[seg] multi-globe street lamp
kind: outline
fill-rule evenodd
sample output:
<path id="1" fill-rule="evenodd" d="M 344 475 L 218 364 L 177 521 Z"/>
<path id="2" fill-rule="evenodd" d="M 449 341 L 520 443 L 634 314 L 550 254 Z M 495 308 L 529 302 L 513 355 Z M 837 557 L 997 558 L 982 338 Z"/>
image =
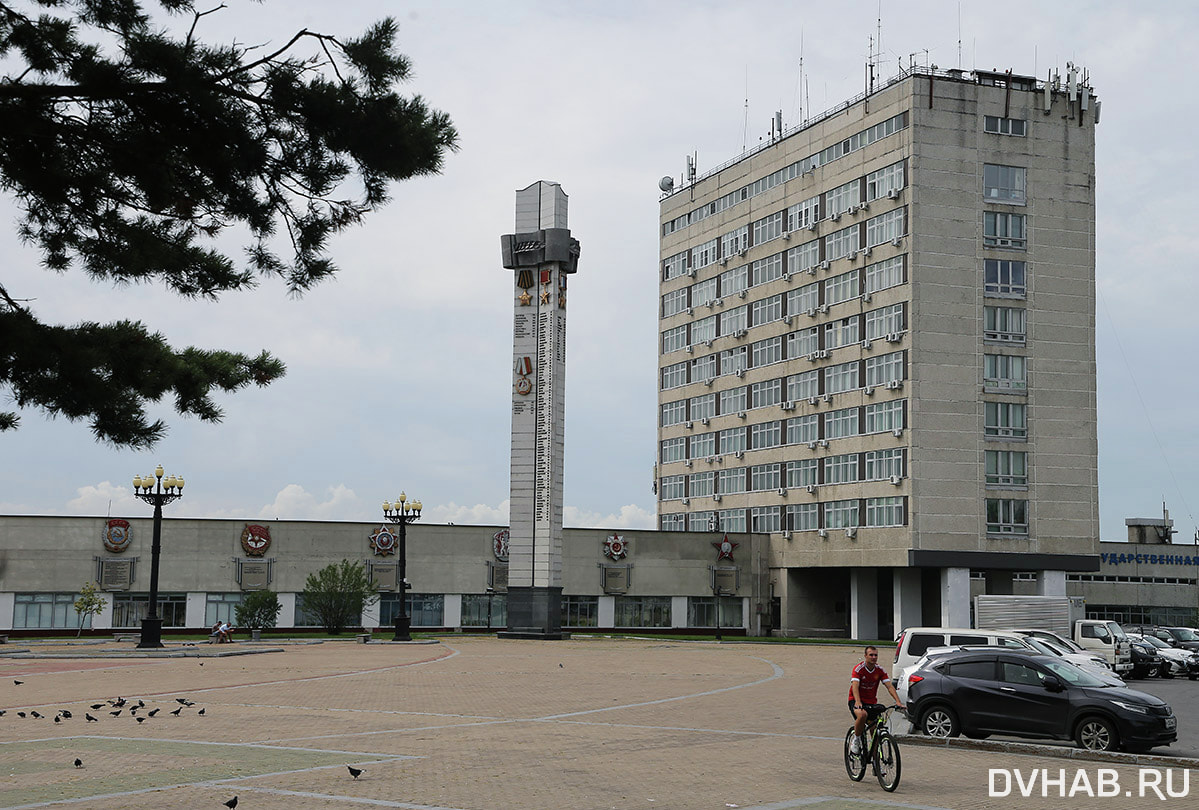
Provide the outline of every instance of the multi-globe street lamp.
<path id="1" fill-rule="evenodd" d="M 161 539 L 162 507 L 181 497 L 184 481 L 182 477 L 172 475 L 164 477 L 164 468 L 158 464 L 153 476 L 134 476 L 133 483 L 136 497 L 154 506 L 149 600 L 147 616 L 142 620 L 142 628 L 138 648 L 163 648 L 161 639 L 163 618 L 158 615 L 158 582 Z"/>
<path id="2" fill-rule="evenodd" d="M 411 641 L 410 628 L 410 619 L 406 595 L 408 584 L 406 577 L 406 525 L 419 519 L 422 506 L 420 500 L 408 501 L 405 493 L 401 492 L 394 504 L 385 500 L 383 504 L 384 517 L 391 523 L 398 525 L 399 533 L 399 558 L 398 587 L 400 594 L 400 609 L 395 618 L 395 641 Z"/>

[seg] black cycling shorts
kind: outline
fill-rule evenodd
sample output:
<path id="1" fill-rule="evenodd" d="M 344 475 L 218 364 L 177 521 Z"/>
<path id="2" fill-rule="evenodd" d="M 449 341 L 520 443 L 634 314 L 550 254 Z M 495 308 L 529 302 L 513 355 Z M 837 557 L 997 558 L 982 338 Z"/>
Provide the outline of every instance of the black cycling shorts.
<path id="1" fill-rule="evenodd" d="M 874 703 L 871 704 L 863 704 L 863 707 L 866 711 L 868 720 L 886 710 L 882 704 Z M 856 719 L 855 706 L 855 702 L 852 700 L 848 700 L 848 706 L 849 710 Z"/>

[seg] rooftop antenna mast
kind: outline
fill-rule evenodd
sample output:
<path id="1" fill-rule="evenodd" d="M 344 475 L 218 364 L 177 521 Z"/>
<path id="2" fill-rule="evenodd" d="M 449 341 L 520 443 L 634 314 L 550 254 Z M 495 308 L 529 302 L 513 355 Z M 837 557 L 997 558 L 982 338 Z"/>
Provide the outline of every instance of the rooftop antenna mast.
<path id="1" fill-rule="evenodd" d="M 748 65 L 746 65 L 745 72 L 745 93 L 744 110 L 743 133 L 743 147 L 742 151 L 745 152 L 747 148 L 748 116 Z"/>
<path id="2" fill-rule="evenodd" d="M 961 4 L 959 0 L 958 7 L 958 59 L 957 66 L 959 70 L 962 68 L 962 50 L 961 27 Z"/>

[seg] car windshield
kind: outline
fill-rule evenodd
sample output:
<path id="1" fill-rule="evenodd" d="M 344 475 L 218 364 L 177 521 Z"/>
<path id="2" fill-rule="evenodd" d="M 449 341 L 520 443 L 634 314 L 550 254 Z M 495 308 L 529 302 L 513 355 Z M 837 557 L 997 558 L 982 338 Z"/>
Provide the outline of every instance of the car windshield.
<path id="1" fill-rule="evenodd" d="M 1194 632 L 1187 628 L 1175 628 L 1170 631 L 1178 640 L 1188 642 L 1195 641 L 1199 641 L 1199 635 L 1196 635 Z"/>
<path id="2" fill-rule="evenodd" d="M 1028 637 L 1023 640 L 1034 649 L 1044 654 L 1056 656 L 1061 655 L 1049 643 L 1040 638 Z"/>
<path id="3" fill-rule="evenodd" d="M 1037 640 L 1043 645 L 1058 655 L 1063 655 L 1072 652 L 1071 650 L 1060 644 L 1048 639 L 1041 638 Z"/>
<path id="4" fill-rule="evenodd" d="M 1082 669 L 1064 661 L 1056 659 L 1050 659 L 1038 662 L 1043 666 L 1057 676 L 1063 681 L 1071 685 L 1085 687 L 1101 687 L 1108 686 L 1105 682 L 1089 674 Z"/>
<path id="5" fill-rule="evenodd" d="M 1141 637 L 1144 642 L 1156 648 L 1163 648 L 1168 649 L 1170 648 L 1168 644 L 1152 635 L 1145 635 Z"/>

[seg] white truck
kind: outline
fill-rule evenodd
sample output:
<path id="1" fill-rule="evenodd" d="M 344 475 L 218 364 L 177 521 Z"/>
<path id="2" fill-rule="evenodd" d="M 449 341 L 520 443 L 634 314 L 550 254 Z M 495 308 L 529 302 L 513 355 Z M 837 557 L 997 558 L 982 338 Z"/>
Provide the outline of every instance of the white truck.
<path id="1" fill-rule="evenodd" d="M 1106 620 L 1085 619 L 1085 600 L 1079 597 L 1030 596 L 1018 595 L 979 595 L 974 598 L 974 626 L 979 629 L 1001 629 L 1024 628 L 1049 630 L 1073 641 L 1086 650 L 1102 656 L 1115 672 L 1122 675 L 1131 671 L 1131 644 L 1117 622 Z"/>

